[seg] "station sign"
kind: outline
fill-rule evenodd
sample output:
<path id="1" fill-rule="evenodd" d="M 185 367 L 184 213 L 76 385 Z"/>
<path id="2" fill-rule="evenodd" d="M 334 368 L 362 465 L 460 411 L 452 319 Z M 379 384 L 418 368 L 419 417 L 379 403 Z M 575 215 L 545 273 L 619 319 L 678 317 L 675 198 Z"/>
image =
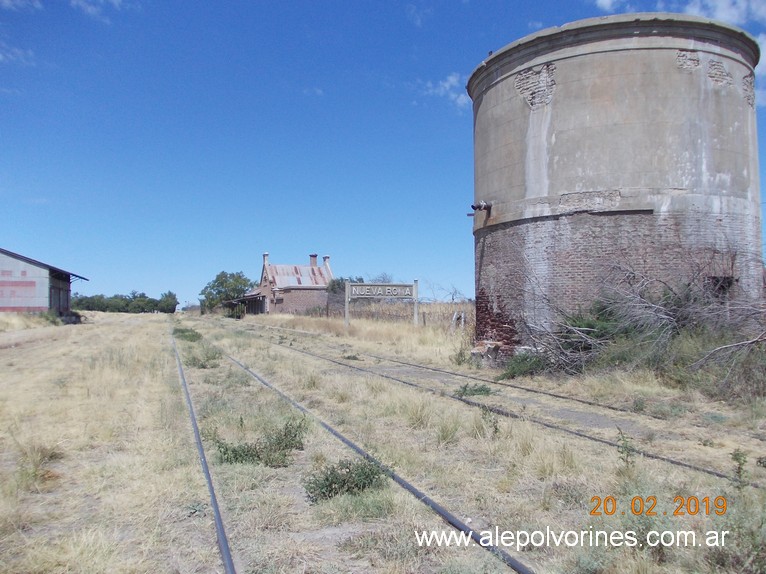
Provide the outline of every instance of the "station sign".
<path id="1" fill-rule="evenodd" d="M 350 283 L 349 298 L 414 298 L 414 284 L 383 284 L 361 283 Z"/>
<path id="2" fill-rule="evenodd" d="M 345 287 L 345 326 L 348 328 L 350 319 L 350 309 L 349 304 L 352 299 L 366 298 L 391 299 L 409 299 L 413 301 L 413 321 L 416 326 L 419 324 L 418 312 L 418 281 L 416 278 L 412 284 L 374 283 L 356 283 L 346 282 Z"/>

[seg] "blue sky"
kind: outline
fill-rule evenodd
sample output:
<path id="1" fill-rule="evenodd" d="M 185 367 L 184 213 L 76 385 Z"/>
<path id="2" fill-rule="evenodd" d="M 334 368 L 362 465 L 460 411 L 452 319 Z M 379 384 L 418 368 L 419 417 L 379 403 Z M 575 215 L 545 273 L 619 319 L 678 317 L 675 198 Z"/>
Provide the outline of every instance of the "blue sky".
<path id="1" fill-rule="evenodd" d="M 90 278 L 73 286 L 83 294 L 144 292 L 155 297 L 170 289 L 182 303 L 196 301 L 203 286 L 223 270 L 259 278 L 264 250 L 274 263 L 308 263 L 308 254 L 330 255 L 334 275 L 371 277 L 384 272 L 405 283 L 418 277 L 423 297 L 447 298 L 454 291 L 474 296 L 473 240 L 469 206 L 473 200 L 472 112 L 464 87 L 469 75 L 488 53 L 542 28 L 609 13 L 664 10 L 713 17 L 744 28 L 766 48 L 766 3 L 762 0 L 539 0 L 535 2 L 460 0 L 193 1 L 167 0 L 0 0 L 0 246 Z M 757 70 L 759 138 L 766 143 L 766 65 Z M 766 182 L 764 149 L 761 145 L 761 181 Z"/>

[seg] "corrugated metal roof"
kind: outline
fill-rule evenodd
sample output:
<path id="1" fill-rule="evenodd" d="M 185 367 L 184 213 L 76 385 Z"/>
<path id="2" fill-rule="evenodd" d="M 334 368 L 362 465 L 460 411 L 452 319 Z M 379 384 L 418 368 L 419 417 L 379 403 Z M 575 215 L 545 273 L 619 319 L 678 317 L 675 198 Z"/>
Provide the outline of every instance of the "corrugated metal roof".
<path id="1" fill-rule="evenodd" d="M 86 281 L 90 281 L 86 278 L 76 274 L 53 266 L 33 259 L 7 250 L 0 247 L 0 253 L 19 260 L 23 261 L 41 268 L 44 268 L 60 274 L 73 276 Z"/>
<path id="2" fill-rule="evenodd" d="M 267 264 L 266 271 L 272 288 L 298 288 L 302 287 L 309 288 L 326 288 L 332 278 L 331 274 L 322 266 L 300 265 L 283 265 Z"/>

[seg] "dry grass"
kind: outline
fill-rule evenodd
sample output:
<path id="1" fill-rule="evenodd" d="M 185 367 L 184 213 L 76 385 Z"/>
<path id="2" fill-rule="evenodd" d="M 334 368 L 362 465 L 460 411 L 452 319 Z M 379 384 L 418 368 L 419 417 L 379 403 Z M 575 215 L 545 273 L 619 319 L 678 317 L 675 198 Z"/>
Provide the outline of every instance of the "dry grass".
<path id="1" fill-rule="evenodd" d="M 13 337 L 15 347 L 0 350 L 3 373 L 0 386 L 0 561 L 8 572 L 86 572 L 211 571 L 219 562 L 210 518 L 193 513 L 189 509 L 206 504 L 206 491 L 190 436 L 172 356 L 169 351 L 168 322 L 163 316 L 92 316 L 88 324 L 35 330 L 25 337 L 10 331 L 3 336 Z"/>
<path id="2" fill-rule="evenodd" d="M 11 331 L 15 331 L 47 327 L 51 326 L 51 322 L 46 318 L 38 314 L 18 313 L 0 313 L 0 333 Z"/>
<path id="3" fill-rule="evenodd" d="M 758 526 L 764 519 L 764 493 L 639 457 L 626 466 L 617 451 L 543 428 L 527 420 L 508 419 L 450 400 L 451 388 L 432 394 L 295 353 L 291 346 L 310 349 L 365 366 L 376 362 L 364 353 L 389 355 L 454 369 L 450 356 L 463 337 L 449 329 L 355 321 L 347 334 L 338 320 L 261 316 L 240 321 L 186 316 L 176 323 L 203 333 L 202 342 L 178 342 L 184 359 L 221 352 L 211 364 L 193 360 L 187 374 L 239 571 L 248 572 L 380 572 L 473 573 L 505 571 L 497 560 L 479 548 L 420 548 L 413 531 L 450 529 L 412 497 L 394 486 L 311 505 L 302 484 L 312 471 L 351 456 L 349 451 L 315 424 L 310 424 L 303 449 L 291 452 L 288 467 L 222 463 L 214 450 L 213 435 L 234 443 L 251 442 L 298 414 L 290 405 L 233 366 L 222 354 L 233 354 L 480 531 L 496 526 L 502 530 L 586 530 L 591 526 L 608 530 L 691 529 L 697 531 L 731 529 L 737 542 L 727 549 L 651 549 L 529 548 L 515 556 L 541 573 L 617 573 L 756 572 L 766 558 L 753 553 L 766 542 Z M 198 462 L 192 448 L 172 357 L 168 351 L 169 324 L 161 316 L 92 316 L 88 324 L 57 328 L 53 337 L 16 337 L 16 348 L 0 348 L 0 365 L 9 373 L 0 382 L 0 564 L 12 571 L 212 571 L 218 567 L 215 540 Z M 641 395 L 647 409 L 681 398 L 696 406 L 677 417 L 654 421 L 656 448 L 697 450 L 728 470 L 733 464 L 728 454 L 762 429 L 763 405 L 752 405 L 751 412 L 721 410 L 698 396 L 673 394 L 644 372 L 574 379 L 529 379 L 524 382 L 586 397 L 629 403 Z M 726 516 L 636 517 L 631 515 L 591 516 L 592 497 L 612 495 L 624 506 L 635 496 L 656 496 L 660 509 L 672 513 L 674 496 L 727 496 L 731 510 Z M 549 402 L 529 405 L 529 416 L 556 416 Z M 475 400 L 507 406 L 510 390 Z M 746 470 L 758 479 L 755 459 L 760 453 L 750 450 Z M 309 331 L 315 334 L 262 329 L 256 323 Z M 691 444 L 711 431 L 715 445 Z M 592 429 L 615 441 L 616 428 Z M 637 446 L 646 447 L 647 437 L 631 436 Z M 708 412 L 707 427 L 694 426 Z"/>
<path id="4" fill-rule="evenodd" d="M 415 361 L 427 357 L 436 367 L 453 367 L 445 350 L 453 341 L 450 331 L 419 332 L 405 325 L 369 324 L 359 319 L 346 334 L 333 320 L 275 316 L 251 318 L 240 322 L 207 319 L 193 325 L 225 352 L 232 353 L 280 387 L 456 513 L 479 530 L 496 526 L 502 530 L 535 529 L 599 529 L 644 532 L 651 527 L 702 531 L 721 528 L 716 516 L 652 518 L 623 515 L 591 517 L 592 497 L 613 495 L 626 505 L 633 496 L 655 496 L 664 511 L 672 513 L 674 496 L 739 496 L 731 483 L 640 458 L 627 469 L 616 450 L 559 434 L 523 420 L 508 420 L 456 403 L 445 396 L 430 394 L 293 353 L 291 345 L 323 352 L 366 366 L 371 360 L 362 353 L 393 355 Z M 355 534 L 333 552 L 367 561 L 364 570 L 392 572 L 465 571 L 465 549 L 445 551 L 414 549 L 414 539 L 390 528 L 392 524 L 423 525 L 429 516 L 386 498 L 381 500 L 341 501 L 295 514 L 284 530 L 316 541 L 317 522 Z M 730 554 L 751 552 L 752 547 L 733 549 L 720 561 L 710 549 L 626 550 L 528 548 L 519 558 L 542 572 L 718 572 L 722 562 L 738 563 Z M 639 372 L 565 380 L 545 379 L 541 384 L 582 397 L 628 402 L 643 395 L 649 405 L 666 403 L 676 397 L 648 374 Z M 297 462 L 292 474 L 309 472 L 315 461 L 336 461 L 346 453 L 314 429 L 303 460 Z M 692 414 L 674 423 L 675 438 L 668 453 L 681 455 L 697 432 Z M 723 439 L 716 447 L 698 447 L 699 453 L 713 453 L 728 472 L 732 445 Z M 253 323 L 314 332 L 313 336 L 287 331 L 253 329 Z M 764 494 L 752 490 L 749 506 L 765 504 Z M 739 521 L 737 531 L 744 532 L 758 524 L 750 518 Z M 644 448 L 659 438 L 633 436 L 636 445 Z M 591 429 L 614 442 L 616 428 Z M 316 558 L 329 565 L 337 564 L 337 558 L 317 551 Z M 664 437 L 667 421 L 647 422 L 656 425 L 656 437 Z M 491 402 L 504 400 L 502 395 L 474 398 Z M 243 332 L 251 328 L 250 345 L 242 344 Z M 494 562 L 486 571 L 499 571 L 503 567 Z M 275 571 L 290 571 L 286 561 Z M 752 455 L 747 468 L 756 471 Z M 546 413 L 530 408 L 530 416 Z M 407 517 L 413 511 L 420 518 Z"/>
<path id="5" fill-rule="evenodd" d="M 281 329 L 294 330 L 332 336 L 340 343 L 351 345 L 359 352 L 379 354 L 417 361 L 423 364 L 437 364 L 455 366 L 455 358 L 460 354 L 462 358 L 458 363 L 469 363 L 470 340 L 473 329 L 473 318 L 470 314 L 463 329 L 458 324 L 453 330 L 449 319 L 431 323 L 426 326 L 414 326 L 411 321 L 380 321 L 372 319 L 354 318 L 346 329 L 343 318 L 317 318 L 293 315 L 266 315 L 248 316 L 241 322 L 245 325 L 253 324 Z M 290 336 L 289 331 L 284 331 L 282 337 L 289 342 Z"/>

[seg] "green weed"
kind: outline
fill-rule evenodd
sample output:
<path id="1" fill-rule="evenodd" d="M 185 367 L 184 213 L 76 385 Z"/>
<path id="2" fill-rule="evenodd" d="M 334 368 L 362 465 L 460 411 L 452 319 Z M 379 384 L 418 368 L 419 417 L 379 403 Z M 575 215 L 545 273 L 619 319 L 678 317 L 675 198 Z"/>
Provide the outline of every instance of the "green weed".
<path id="1" fill-rule="evenodd" d="M 508 362 L 503 373 L 499 378 L 501 379 L 511 379 L 524 376 L 529 376 L 542 373 L 548 370 L 550 366 L 544 356 L 538 353 L 526 352 L 522 352 L 514 355 Z"/>
<path id="2" fill-rule="evenodd" d="M 173 331 L 173 336 L 178 339 L 184 340 L 190 342 L 196 342 L 202 339 L 202 335 L 194 329 L 188 328 L 179 327 L 175 327 Z"/>
<path id="3" fill-rule="evenodd" d="M 214 443 L 218 451 L 221 462 L 226 463 L 240 463 L 263 464 L 270 467 L 284 467 L 289 465 L 292 450 L 303 450 L 303 439 L 308 429 L 308 423 L 305 417 L 300 419 L 288 419 L 281 428 L 269 430 L 264 436 L 254 442 L 233 444 L 221 439 L 215 430 L 207 435 Z"/>
<path id="4" fill-rule="evenodd" d="M 458 388 L 454 395 L 459 398 L 471 396 L 486 396 L 493 394 L 493 390 L 487 385 L 483 383 L 477 383 L 470 385 L 467 383 Z"/>
<path id="5" fill-rule="evenodd" d="M 384 487 L 386 474 L 380 466 L 367 459 L 360 459 L 356 460 L 344 459 L 334 465 L 323 467 L 313 473 L 303 482 L 310 502 L 315 503 L 345 494 L 357 494 L 369 489 L 378 489 Z"/>

